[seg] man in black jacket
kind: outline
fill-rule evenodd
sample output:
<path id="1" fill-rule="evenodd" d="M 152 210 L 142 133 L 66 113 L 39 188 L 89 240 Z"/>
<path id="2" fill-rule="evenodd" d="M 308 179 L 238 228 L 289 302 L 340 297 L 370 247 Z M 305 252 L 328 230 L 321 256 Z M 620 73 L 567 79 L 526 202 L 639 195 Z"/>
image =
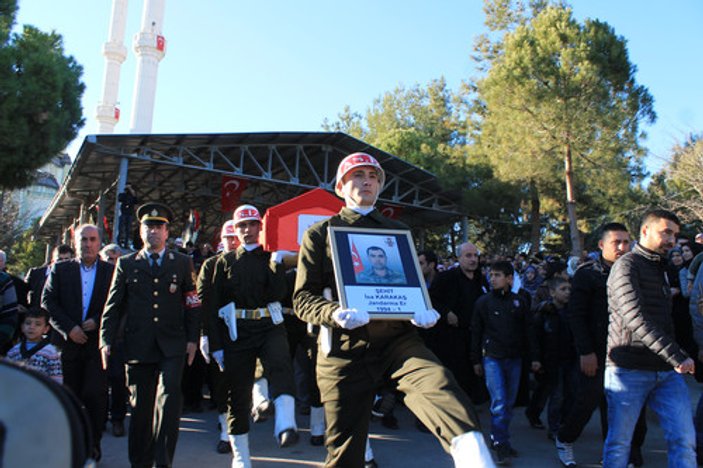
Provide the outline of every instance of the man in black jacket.
<path id="1" fill-rule="evenodd" d="M 488 283 L 479 268 L 479 252 L 474 244 L 467 242 L 458 247 L 458 267 L 439 274 L 429 289 L 432 302 L 441 316 L 436 326 L 428 330 L 423 330 L 421 334 L 427 345 L 447 368 L 451 370 L 462 389 L 467 393 L 475 404 L 483 403 L 489 398 L 483 382 L 471 370 L 470 352 L 471 348 L 471 324 L 476 301 L 488 291 Z"/>
<path id="2" fill-rule="evenodd" d="M 107 375 L 102 368 L 98 344 L 98 329 L 103 309 L 107 296 L 114 267 L 110 264 L 99 259 L 100 238 L 97 226 L 86 224 L 77 228 L 75 232 L 75 244 L 78 256 L 74 261 L 55 262 L 51 270 L 42 294 L 41 306 L 50 313 L 52 328 L 65 340 L 62 348 L 61 359 L 65 385 L 70 388 L 86 407 L 90 419 L 94 445 L 92 454 L 96 460 L 100 459 L 100 442 L 107 409 Z"/>
<path id="3" fill-rule="evenodd" d="M 609 429 L 604 448 L 603 466 L 617 468 L 627 466 L 631 437 L 635 423 L 645 402 L 657 413 L 667 441 L 669 466 L 695 467 L 696 463 L 693 417 L 687 386 L 681 374 L 694 372 L 694 362 L 674 340 L 671 291 L 666 274 L 666 254 L 674 246 L 680 223 L 673 213 L 663 210 L 654 210 L 645 214 L 640 230 L 640 241 L 633 251 L 622 256 L 613 266 L 607 285 L 610 320 L 608 331 L 607 356 L 605 375 L 605 391 L 608 402 L 608 419 Z"/>
<path id="4" fill-rule="evenodd" d="M 579 358 L 579 382 L 571 410 L 566 414 L 558 433 L 556 443 L 558 456 L 565 466 L 574 466 L 573 444 L 579 437 L 596 407 L 601 406 L 601 426 L 603 439 L 607 433 L 607 408 L 603 391 L 603 379 L 605 366 L 608 325 L 607 281 L 613 263 L 630 250 L 630 236 L 627 229 L 623 224 L 612 222 L 604 225 L 601 229 L 601 238 L 598 244 L 601 251 L 599 258 L 582 264 L 575 273 L 572 282 L 572 292 L 567 311 L 567 316 Z M 646 421 L 643 410 L 635 429 L 630 460 L 635 466 L 642 466 L 641 448 L 646 432 Z"/>

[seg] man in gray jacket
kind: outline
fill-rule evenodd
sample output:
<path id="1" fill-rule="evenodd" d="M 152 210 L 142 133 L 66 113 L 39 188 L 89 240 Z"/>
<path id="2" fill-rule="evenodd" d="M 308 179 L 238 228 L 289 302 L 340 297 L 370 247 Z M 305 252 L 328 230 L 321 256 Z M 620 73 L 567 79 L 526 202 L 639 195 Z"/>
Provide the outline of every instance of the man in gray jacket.
<path id="1" fill-rule="evenodd" d="M 605 391 L 607 399 L 609 429 L 604 448 L 603 466 L 610 468 L 627 467 L 633 430 L 642 406 L 646 403 L 657 413 L 668 444 L 668 466 L 696 467 L 693 417 L 687 387 L 681 374 L 694 372 L 694 362 L 674 340 L 671 293 L 666 271 L 667 252 L 674 246 L 681 222 L 673 213 L 663 210 L 654 210 L 645 214 L 641 225 L 639 244 L 630 252 L 621 257 L 613 266 L 608 281 L 608 304 L 610 316 L 605 377 Z"/>

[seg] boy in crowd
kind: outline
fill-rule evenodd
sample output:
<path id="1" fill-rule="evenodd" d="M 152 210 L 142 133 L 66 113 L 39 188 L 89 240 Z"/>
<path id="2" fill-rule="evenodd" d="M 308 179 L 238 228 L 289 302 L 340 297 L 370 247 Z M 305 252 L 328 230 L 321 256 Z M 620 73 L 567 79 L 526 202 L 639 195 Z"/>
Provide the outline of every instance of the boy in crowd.
<path id="1" fill-rule="evenodd" d="M 549 399 L 548 416 L 548 437 L 553 441 L 559 428 L 565 410 L 571 400 L 570 396 L 573 390 L 573 368 L 575 356 L 572 337 L 568 325 L 566 312 L 571 290 L 570 282 L 562 277 L 554 276 L 548 283 L 551 299 L 540 304 L 532 319 L 532 326 L 529 330 L 530 346 L 532 353 L 532 371 L 536 373 L 538 383 L 525 413 L 532 428 L 544 428 L 539 417 Z"/>
<path id="2" fill-rule="evenodd" d="M 59 383 L 63 383 L 63 376 L 60 356 L 57 350 L 49 341 L 48 333 L 50 329 L 48 312 L 39 308 L 33 308 L 28 311 L 21 326 L 22 338 L 6 355 L 9 360 L 16 361 L 51 378 Z"/>
<path id="3" fill-rule="evenodd" d="M 514 271 L 510 262 L 498 261 L 491 266 L 490 273 L 491 293 L 482 296 L 476 301 L 472 323 L 472 356 L 474 371 L 478 376 L 485 375 L 486 383 L 490 395 L 491 429 L 492 448 L 496 451 L 496 464 L 509 464 L 511 458 L 517 456 L 517 452 L 510 445 L 509 425 L 520 382 L 522 359 L 526 341 L 526 328 L 529 309 L 511 289 Z"/>

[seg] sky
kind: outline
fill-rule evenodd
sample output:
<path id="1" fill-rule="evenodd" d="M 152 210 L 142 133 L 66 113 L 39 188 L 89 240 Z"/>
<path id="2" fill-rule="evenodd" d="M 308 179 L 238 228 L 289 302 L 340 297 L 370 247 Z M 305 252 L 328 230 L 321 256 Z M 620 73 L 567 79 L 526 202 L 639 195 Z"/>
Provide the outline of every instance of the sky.
<path id="1" fill-rule="evenodd" d="M 198 0 L 166 0 L 163 32 L 167 42 L 166 55 L 159 67 L 153 133 L 189 133 L 319 131 L 325 118 L 334 121 L 345 106 L 362 113 L 372 105 L 374 99 L 401 85 L 408 87 L 444 77 L 450 88 L 457 90 L 463 81 L 477 75 L 470 57 L 475 36 L 485 32 L 482 0 L 294 0 Z M 700 55 L 703 45 L 703 3 L 699 0 L 571 0 L 577 19 L 594 18 L 608 23 L 627 40 L 631 62 L 637 66 L 636 82 L 647 87 L 654 98 L 658 121 L 646 127 L 647 168 L 653 173 L 662 166 L 674 144 L 684 140 L 689 134 L 703 131 L 703 62 Z M 31 24 L 45 31 L 55 30 L 63 36 L 66 53 L 74 56 L 84 69 L 83 113 L 87 124 L 66 150 L 73 159 L 86 135 L 97 133 L 95 111 L 102 92 L 104 61 L 101 51 L 108 34 L 112 2 L 108 0 L 19 0 L 18 25 Z M 136 66 L 131 39 L 139 31 L 143 1 L 130 1 L 125 41 L 129 54 L 121 70 L 119 98 L 121 117 L 114 133 L 128 133 Z"/>

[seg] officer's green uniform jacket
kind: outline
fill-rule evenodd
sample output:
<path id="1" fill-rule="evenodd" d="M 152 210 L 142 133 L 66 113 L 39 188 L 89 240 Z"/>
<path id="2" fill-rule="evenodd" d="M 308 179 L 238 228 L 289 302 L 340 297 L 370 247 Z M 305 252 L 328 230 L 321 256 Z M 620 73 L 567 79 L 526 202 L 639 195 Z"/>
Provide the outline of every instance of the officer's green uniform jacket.
<path id="1" fill-rule="evenodd" d="M 303 238 L 299 255 L 298 270 L 294 295 L 294 311 L 303 321 L 318 325 L 330 326 L 332 335 L 331 349 L 327 356 L 320 352 L 318 358 L 318 378 L 323 401 L 336 399 L 339 394 L 339 385 L 353 385 L 354 380 L 344 369 L 352 360 L 364 363 L 374 379 L 382 380 L 384 369 L 372 358 L 376 352 L 381 353 L 386 344 L 405 334 L 416 334 L 415 328 L 409 321 L 391 320 L 372 320 L 368 325 L 352 330 L 343 329 L 333 320 L 332 313 L 340 307 L 337 301 L 329 301 L 322 296 L 323 288 L 330 287 L 336 297 L 337 289 L 333 272 L 332 257 L 328 239 L 328 226 L 348 226 L 368 228 L 401 229 L 409 229 L 406 225 L 398 221 L 386 218 L 377 210 L 363 216 L 346 207 L 327 220 L 316 223 L 307 230 Z"/>
<path id="2" fill-rule="evenodd" d="M 271 260 L 271 253 L 266 251 L 261 246 L 249 252 L 241 246 L 235 250 L 220 256 L 217 261 L 210 291 L 211 297 L 207 306 L 208 310 L 209 342 L 211 351 L 234 349 L 240 349 L 251 346 L 257 346 L 264 331 L 274 326 L 270 318 L 259 320 L 237 320 L 238 337 L 236 343 L 230 340 L 227 325 L 218 315 L 219 309 L 232 301 L 237 309 L 249 309 L 266 308 L 269 303 L 283 300 L 286 294 L 285 271 L 283 264 L 277 264 Z"/>
<path id="3" fill-rule="evenodd" d="M 153 276 L 149 258 L 145 249 L 119 258 L 112 281 L 101 324 L 101 347 L 114 344 L 119 328 L 124 324 L 125 357 L 127 363 L 154 363 L 165 357 L 185 355 L 187 342 L 198 343 L 200 322 L 200 304 L 195 285 L 195 275 L 191 257 L 166 248 L 157 275 Z"/>

